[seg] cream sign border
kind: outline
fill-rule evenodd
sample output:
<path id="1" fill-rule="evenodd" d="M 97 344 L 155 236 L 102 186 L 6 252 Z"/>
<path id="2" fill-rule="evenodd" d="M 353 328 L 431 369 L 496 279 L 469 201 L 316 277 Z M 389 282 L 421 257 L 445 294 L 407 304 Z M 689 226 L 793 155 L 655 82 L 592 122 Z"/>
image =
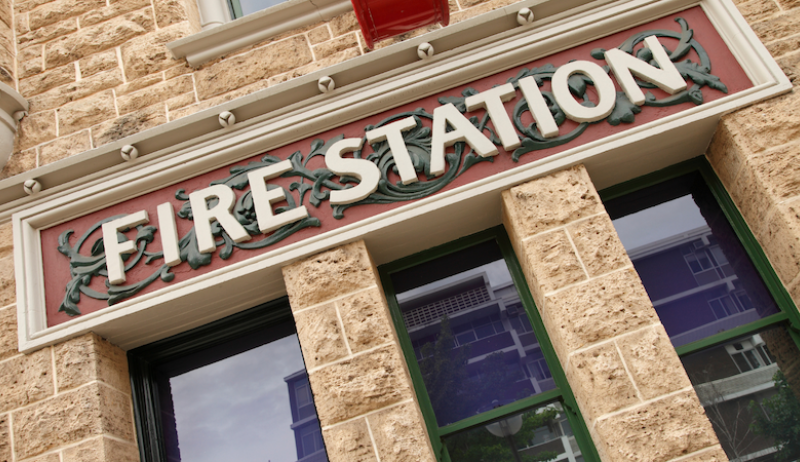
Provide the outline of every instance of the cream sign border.
<path id="1" fill-rule="evenodd" d="M 81 188 L 73 188 L 44 199 L 13 215 L 20 351 L 28 352 L 92 330 L 124 348 L 136 347 L 284 295 L 281 268 L 298 259 L 353 240 L 364 239 L 380 264 L 500 223 L 500 191 L 571 164 L 585 163 L 597 187 L 605 187 L 704 153 L 720 115 L 790 90 L 792 86 L 730 0 L 634 0 L 600 4 L 595 8 L 548 24 L 472 44 L 399 71 L 390 79 L 369 79 L 322 98 L 313 98 L 303 107 L 293 107 L 279 117 L 268 115 L 208 141 L 178 148 L 174 153 L 151 160 L 144 159 L 133 168 L 121 170 Z M 750 89 L 496 175 L 214 271 L 52 327 L 46 327 L 43 273 L 39 230 L 192 177 L 264 151 L 364 117 L 501 71 L 700 4 L 754 85 Z M 416 229 L 426 229 L 428 240 L 402 241 Z M 643 163 L 640 153 L 646 142 L 648 156 Z"/>

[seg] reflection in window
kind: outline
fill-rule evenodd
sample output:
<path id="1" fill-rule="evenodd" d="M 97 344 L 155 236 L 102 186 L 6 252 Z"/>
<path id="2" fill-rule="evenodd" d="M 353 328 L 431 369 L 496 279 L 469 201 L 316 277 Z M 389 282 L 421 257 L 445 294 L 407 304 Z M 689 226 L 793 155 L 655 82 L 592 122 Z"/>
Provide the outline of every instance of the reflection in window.
<path id="1" fill-rule="evenodd" d="M 708 188 L 698 174 L 689 174 L 606 202 L 606 206 L 623 243 L 674 345 L 678 347 L 777 313 L 779 310 L 742 246 Z"/>
<path id="2" fill-rule="evenodd" d="M 682 360 L 689 376 L 724 449 L 731 460 L 779 461 L 784 460 L 796 460 L 800 455 L 800 400 L 800 354 L 791 337 L 784 327 L 780 326 L 741 337 L 717 346 L 684 356 Z"/>
<path id="3" fill-rule="evenodd" d="M 556 402 L 498 420 L 483 426 L 446 438 L 444 441 L 454 462 L 490 461 L 494 462 L 541 461 L 566 461 L 583 462 L 581 456 L 565 414 L 560 403 Z"/>
<path id="4" fill-rule="evenodd" d="M 284 2 L 288 0 L 228 0 L 232 18 L 236 19 L 253 13 Z"/>
<path id="5" fill-rule="evenodd" d="M 213 462 L 232 460 L 246 462 L 328 462 L 297 337 L 292 321 L 288 320 L 263 331 L 230 340 L 221 345 L 195 352 L 161 364 L 155 370 L 160 398 L 168 461 Z"/>
<path id="6" fill-rule="evenodd" d="M 409 270 L 416 274 L 412 283 L 395 282 L 395 287 L 403 287 L 397 298 L 439 425 L 443 426 L 505 404 L 555 388 L 552 378 L 506 265 L 496 244 L 490 241 L 491 246 L 480 251 L 485 254 L 476 265 L 461 267 L 449 275 L 417 268 Z M 401 279 L 406 276 L 401 272 L 392 277 Z"/>

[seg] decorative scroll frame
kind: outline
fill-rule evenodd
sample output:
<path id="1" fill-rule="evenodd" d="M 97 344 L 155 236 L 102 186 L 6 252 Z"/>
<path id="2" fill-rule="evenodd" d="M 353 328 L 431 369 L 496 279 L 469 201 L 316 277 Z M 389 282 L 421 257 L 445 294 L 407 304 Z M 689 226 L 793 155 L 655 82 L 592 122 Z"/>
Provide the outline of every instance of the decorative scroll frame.
<path id="1" fill-rule="evenodd" d="M 702 153 L 720 115 L 790 90 L 792 86 L 730 0 L 634 0 L 600 5 L 577 14 L 556 18 L 545 27 L 514 31 L 437 58 L 390 73 L 392 79 L 363 81 L 329 95 L 311 98 L 305 105 L 282 108 L 279 118 L 273 112 L 258 120 L 194 144 L 178 144 L 171 153 L 141 162 L 135 169 L 115 169 L 104 177 L 92 177 L 15 212 L 14 229 L 20 350 L 26 352 L 93 330 L 124 348 L 138 346 L 239 311 L 284 294 L 280 268 L 293 261 L 356 239 L 365 239 L 379 264 L 455 238 L 459 233 L 477 231 L 499 223 L 494 215 L 470 213 L 471 208 L 495 202 L 503 189 L 567 166 L 584 162 L 598 187 L 604 187 Z M 280 146 L 303 138 L 302 133 L 318 133 L 381 111 L 372 100 L 381 95 L 381 105 L 397 106 L 501 70 L 514 67 L 578 43 L 583 43 L 695 6 L 701 6 L 754 84 L 752 88 L 664 118 L 461 187 L 418 200 L 413 207 L 402 206 L 376 217 L 289 245 L 131 299 L 122 300 L 107 308 L 49 328 L 46 321 L 39 230 L 110 206 L 131 197 L 250 157 L 264 146 Z M 643 146 L 655 143 L 670 144 L 669 149 L 651 151 L 647 165 L 629 162 Z M 428 227 L 425 243 L 402 239 L 421 226 Z M 453 29 L 454 33 L 469 33 L 469 21 Z M 458 223 L 445 222 L 440 212 L 445 209 Z M 679 129 L 684 131 L 680 139 L 669 136 Z"/>

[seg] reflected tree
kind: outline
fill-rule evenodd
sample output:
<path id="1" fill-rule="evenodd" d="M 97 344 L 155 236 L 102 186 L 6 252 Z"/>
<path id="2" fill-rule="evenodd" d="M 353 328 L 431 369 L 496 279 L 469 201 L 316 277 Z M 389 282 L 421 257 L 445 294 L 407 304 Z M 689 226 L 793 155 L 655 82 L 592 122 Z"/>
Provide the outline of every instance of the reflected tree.
<path id="1" fill-rule="evenodd" d="M 756 402 L 750 402 L 751 411 L 755 417 L 751 427 L 755 433 L 774 439 L 777 447 L 776 460 L 783 461 L 795 460 L 800 458 L 800 402 L 792 390 L 786 377 L 782 371 L 778 371 L 773 378 L 777 393 L 763 400 L 761 406 L 764 412 L 759 409 Z"/>

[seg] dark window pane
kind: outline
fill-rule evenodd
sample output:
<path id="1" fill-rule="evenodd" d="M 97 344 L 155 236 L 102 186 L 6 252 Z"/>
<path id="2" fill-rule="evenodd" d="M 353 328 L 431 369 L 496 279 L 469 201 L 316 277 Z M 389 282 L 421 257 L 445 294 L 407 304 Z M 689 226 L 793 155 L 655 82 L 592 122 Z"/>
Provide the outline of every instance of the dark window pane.
<path id="1" fill-rule="evenodd" d="M 606 202 L 606 206 L 623 243 L 673 343 L 677 347 L 751 322 L 779 312 L 778 308 L 713 196 L 699 174 L 689 174 Z M 743 301 L 740 305 L 733 300 Z"/>
<path id="2" fill-rule="evenodd" d="M 247 462 L 292 462 L 304 457 L 303 448 L 309 447 L 307 437 L 295 424 L 299 422 L 312 428 L 319 428 L 298 341 L 292 321 L 288 321 L 266 330 L 257 332 L 165 363 L 156 369 L 168 461 L 214 462 L 232 460 Z M 320 461 L 327 461 L 322 446 L 317 447 L 311 434 L 311 447 L 322 451 Z"/>
<path id="3" fill-rule="evenodd" d="M 491 241 L 444 257 L 447 265 L 435 260 L 391 275 L 394 286 L 405 288 L 396 295 L 403 318 L 414 348 L 419 348 L 418 363 L 439 425 L 443 426 L 508 403 L 554 388 L 554 384 L 543 358 L 536 373 L 526 374 L 526 357 L 528 352 L 539 349 L 536 340 L 529 331 L 530 324 L 508 270 L 496 243 Z M 450 264 L 458 264 L 460 271 L 454 271 Z"/>
<path id="4" fill-rule="evenodd" d="M 518 414 L 448 437 L 444 441 L 453 462 L 489 461 L 494 462 L 507 462 L 535 460 L 554 460 L 560 455 L 567 455 L 557 460 L 581 460 L 581 455 L 560 403 L 553 403 Z"/>
<path id="5" fill-rule="evenodd" d="M 796 460 L 800 455 L 800 400 L 800 354 L 793 340 L 785 328 L 778 326 L 685 356 L 681 359 L 724 449 L 731 460 Z M 775 352 L 775 361 L 771 361 L 763 350 Z"/>

